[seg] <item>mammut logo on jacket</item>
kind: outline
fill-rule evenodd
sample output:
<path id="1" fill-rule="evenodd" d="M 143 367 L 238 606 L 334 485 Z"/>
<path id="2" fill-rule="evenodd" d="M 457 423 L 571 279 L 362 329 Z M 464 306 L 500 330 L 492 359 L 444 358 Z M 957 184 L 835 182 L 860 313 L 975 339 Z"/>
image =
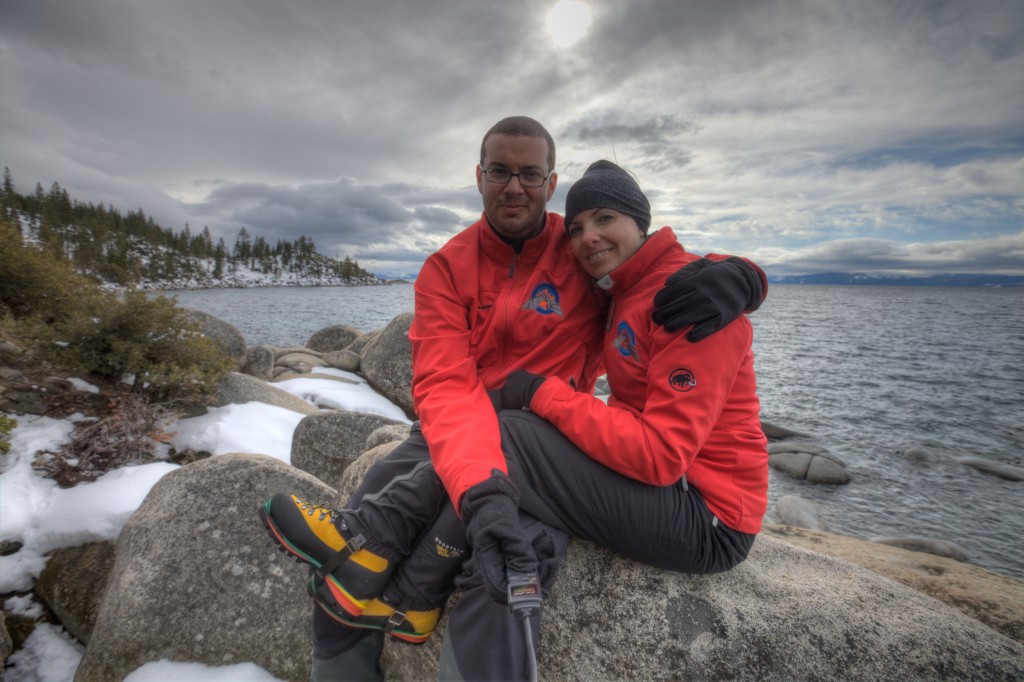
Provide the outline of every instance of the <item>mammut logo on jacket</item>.
<path id="1" fill-rule="evenodd" d="M 639 363 L 640 359 L 636 347 L 636 338 L 635 334 L 629 325 L 623 320 L 618 326 L 617 331 L 617 335 L 613 341 L 613 345 L 623 357 L 628 357 Z"/>
<path id="2" fill-rule="evenodd" d="M 669 380 L 670 386 L 675 390 L 681 392 L 688 392 L 696 386 L 696 380 L 693 374 L 690 370 L 682 368 L 678 368 L 671 373 Z"/>
<path id="3" fill-rule="evenodd" d="M 555 287 L 548 283 L 541 283 L 533 291 L 530 298 L 521 306 L 521 309 L 530 310 L 534 310 L 543 315 L 555 314 L 562 318 L 563 314 L 559 304 L 559 295 Z"/>

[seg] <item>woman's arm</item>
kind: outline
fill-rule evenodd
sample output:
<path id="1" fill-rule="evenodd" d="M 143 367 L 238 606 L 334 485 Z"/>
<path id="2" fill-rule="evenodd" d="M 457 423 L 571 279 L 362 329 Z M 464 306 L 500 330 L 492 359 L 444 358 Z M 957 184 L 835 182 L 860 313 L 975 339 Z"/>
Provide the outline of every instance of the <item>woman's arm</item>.
<path id="1" fill-rule="evenodd" d="M 653 331 L 652 356 L 647 368 L 642 411 L 614 398 L 606 405 L 595 397 L 578 393 L 557 378 L 549 378 L 537 390 L 530 403 L 531 410 L 550 421 L 589 456 L 625 476 L 653 485 L 670 485 L 682 478 L 712 431 L 729 397 L 738 371 L 750 349 L 752 330 L 747 318 L 739 318 L 716 334 L 711 342 L 691 343 L 684 336 L 657 329 Z"/>

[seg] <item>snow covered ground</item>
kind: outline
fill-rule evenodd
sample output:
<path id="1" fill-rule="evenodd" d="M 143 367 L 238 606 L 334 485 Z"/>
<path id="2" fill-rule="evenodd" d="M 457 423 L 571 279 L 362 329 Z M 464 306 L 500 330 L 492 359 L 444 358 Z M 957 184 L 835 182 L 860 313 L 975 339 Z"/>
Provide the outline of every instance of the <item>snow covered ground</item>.
<path id="1" fill-rule="evenodd" d="M 0 558 L 0 594 L 28 591 L 45 565 L 45 555 L 55 549 L 117 538 L 124 524 L 159 479 L 178 467 L 166 461 L 117 469 L 92 482 L 63 490 L 30 466 L 39 450 L 56 450 L 69 438 L 79 417 L 63 420 L 34 416 L 19 416 L 10 437 L 11 452 L 0 460 L 0 538 L 24 544 L 16 554 Z M 262 403 L 252 402 L 212 409 L 205 415 L 180 421 L 171 429 L 176 434 L 170 443 L 178 450 L 189 448 L 219 455 L 230 452 L 261 452 L 290 464 L 292 433 L 304 415 Z M 9 682 L 23 682 L 72 680 L 85 649 L 58 626 L 44 624 L 37 627 L 22 650 L 9 657 L 3 678 Z M 316 405 L 381 415 L 409 423 L 401 409 L 378 394 L 355 374 L 333 370 L 334 374 L 358 382 L 353 384 L 324 379 L 295 379 L 275 385 Z M 272 682 L 275 678 L 251 662 L 214 668 L 199 664 L 163 661 L 146 664 L 127 677 L 125 682 L 152 682 L 170 680 L 208 680 L 216 682 Z M 30 596 L 8 598 L 3 607 L 10 612 L 37 618 L 43 607 Z M 95 389 L 78 379 L 80 388 Z"/>

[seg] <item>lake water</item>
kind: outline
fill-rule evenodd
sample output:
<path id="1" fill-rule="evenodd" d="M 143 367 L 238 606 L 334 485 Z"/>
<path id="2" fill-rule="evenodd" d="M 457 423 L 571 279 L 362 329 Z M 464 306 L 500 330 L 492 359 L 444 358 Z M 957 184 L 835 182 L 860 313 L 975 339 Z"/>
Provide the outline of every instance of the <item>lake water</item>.
<path id="1" fill-rule="evenodd" d="M 1024 291 L 1018 289 L 773 285 L 763 308 L 751 316 L 762 413 L 766 421 L 808 434 L 846 462 L 852 481 L 844 486 L 812 485 L 771 470 L 768 509 L 782 495 L 798 495 L 818 503 L 829 530 L 860 538 L 919 536 L 951 540 L 969 552 L 972 562 L 997 571 L 1024 578 L 1024 482 L 1007 481 L 957 464 L 956 457 L 974 457 L 1024 467 Z M 385 326 L 395 315 L 414 309 L 411 284 L 373 287 L 259 288 L 176 292 L 181 305 L 203 310 L 237 326 L 250 344 L 303 345 L 314 332 L 332 324 L 347 324 L 367 332 Z M 938 459 L 927 463 L 904 458 L 900 453 L 911 446 L 926 446 Z"/>

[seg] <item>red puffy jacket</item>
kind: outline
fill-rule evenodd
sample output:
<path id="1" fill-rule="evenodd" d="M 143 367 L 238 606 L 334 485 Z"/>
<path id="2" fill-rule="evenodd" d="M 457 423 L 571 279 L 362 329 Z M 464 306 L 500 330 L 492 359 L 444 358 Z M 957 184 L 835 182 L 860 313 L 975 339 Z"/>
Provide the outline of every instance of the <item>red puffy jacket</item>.
<path id="1" fill-rule="evenodd" d="M 654 294 L 662 287 L 666 277 L 698 256 L 686 253 L 668 226 L 649 237 L 636 254 L 610 274 L 612 301 L 602 354 L 612 394 L 607 405 L 593 396 L 575 392 L 559 378 L 548 378 L 532 398 L 531 410 L 551 422 L 591 458 L 628 477 L 656 485 L 671 485 L 684 476 L 703 496 L 710 510 L 729 527 L 745 533 L 758 533 L 767 503 L 768 471 L 767 441 L 761 429 L 751 346 L 753 328 L 743 315 L 709 338 L 693 344 L 681 333 L 669 333 L 651 321 Z"/>
<path id="2" fill-rule="evenodd" d="M 548 212 L 543 233 L 525 243 L 519 255 L 488 226 L 485 217 L 456 236 L 427 259 L 415 283 L 415 314 L 409 336 L 412 344 L 414 405 L 431 452 L 431 459 L 451 498 L 458 501 L 467 488 L 488 478 L 493 468 L 507 471 L 501 450 L 497 418 L 485 390 L 500 387 L 510 372 L 521 369 L 558 378 L 590 394 L 599 370 L 599 352 L 604 300 L 569 251 L 561 216 Z"/>

